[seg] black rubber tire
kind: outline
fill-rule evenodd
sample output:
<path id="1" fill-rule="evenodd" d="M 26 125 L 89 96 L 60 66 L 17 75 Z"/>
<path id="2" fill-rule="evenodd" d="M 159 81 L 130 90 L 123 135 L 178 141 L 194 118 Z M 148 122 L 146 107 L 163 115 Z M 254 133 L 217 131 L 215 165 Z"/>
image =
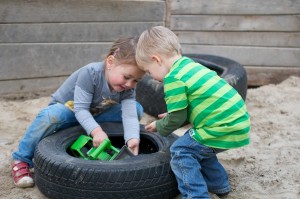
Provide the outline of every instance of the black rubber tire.
<path id="1" fill-rule="evenodd" d="M 84 130 L 80 127 L 75 127 L 63 130 L 42 140 L 37 146 L 34 157 L 35 182 L 40 191 L 46 196 L 50 198 L 61 198 L 65 199 L 70 198 L 87 198 L 91 199 L 95 198 L 116 199 L 122 198 L 131 199 L 129 198 L 143 199 L 174 198 L 179 194 L 175 177 L 170 168 L 170 154 L 169 150 L 170 146 L 176 139 L 176 135 L 171 135 L 167 137 L 163 137 L 157 134 L 146 133 L 142 125 L 140 150 L 143 154 L 128 159 L 108 161 L 92 160 L 86 160 L 70 156 L 67 150 L 79 135 L 84 134 Z M 123 128 L 121 123 L 104 123 L 100 126 L 108 133 L 113 145 L 120 148 L 124 143 L 123 136 Z"/>
<path id="2" fill-rule="evenodd" d="M 224 57 L 212 55 L 200 54 L 183 54 L 186 56 L 203 65 L 212 70 L 216 71 L 218 75 L 226 80 L 231 86 L 237 90 L 244 100 L 246 100 L 247 90 L 247 75 L 246 71 L 242 65 L 230 59 Z M 151 115 L 156 117 L 158 114 L 166 112 L 166 105 L 164 100 L 163 83 L 157 81 L 153 79 L 148 75 L 144 75 L 146 76 L 137 84 L 136 93 L 136 97 L 137 101 L 141 103 L 144 108 L 145 112 Z"/>

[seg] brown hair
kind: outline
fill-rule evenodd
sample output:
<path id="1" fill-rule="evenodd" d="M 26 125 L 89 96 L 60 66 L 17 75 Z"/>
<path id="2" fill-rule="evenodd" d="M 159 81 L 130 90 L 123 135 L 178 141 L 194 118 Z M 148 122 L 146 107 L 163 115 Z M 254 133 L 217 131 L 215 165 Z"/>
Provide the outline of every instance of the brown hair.
<path id="1" fill-rule="evenodd" d="M 106 56 L 106 58 L 111 55 L 113 55 L 119 64 L 129 64 L 138 66 L 135 58 L 136 50 L 136 46 L 138 41 L 138 37 L 136 36 L 134 37 L 123 37 L 116 40 L 109 51 L 109 52 Z"/>

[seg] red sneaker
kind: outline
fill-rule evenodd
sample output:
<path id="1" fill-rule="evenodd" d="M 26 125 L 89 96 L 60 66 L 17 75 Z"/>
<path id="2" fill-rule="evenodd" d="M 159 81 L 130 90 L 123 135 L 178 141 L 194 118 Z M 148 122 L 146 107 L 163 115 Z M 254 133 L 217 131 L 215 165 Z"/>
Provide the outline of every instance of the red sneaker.
<path id="1" fill-rule="evenodd" d="M 30 171 L 29 164 L 25 162 L 18 161 L 14 161 L 14 162 L 12 165 L 12 173 L 15 186 L 23 188 L 32 187 L 34 186 L 34 183 L 31 172 Z"/>

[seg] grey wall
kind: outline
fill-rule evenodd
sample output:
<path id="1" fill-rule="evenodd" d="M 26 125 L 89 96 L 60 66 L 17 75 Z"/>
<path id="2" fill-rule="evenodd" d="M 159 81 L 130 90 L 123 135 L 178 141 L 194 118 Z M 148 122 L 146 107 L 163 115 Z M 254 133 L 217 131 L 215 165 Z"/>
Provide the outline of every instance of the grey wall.
<path id="1" fill-rule="evenodd" d="M 113 41 L 121 36 L 127 36 L 137 34 L 152 26 L 159 25 L 164 25 L 165 1 L 110 1 L 88 0 L 83 1 L 79 0 L 33 0 L 29 1 L 11 0 L 2 0 L 0 3 L 0 94 L 45 90 L 52 90 L 56 88 L 64 81 L 67 76 L 78 68 L 88 63 L 101 60 L 110 47 Z"/>
<path id="2" fill-rule="evenodd" d="M 261 85 L 271 83 L 277 83 L 292 75 L 300 76 L 300 0 L 215 0 L 211 1 L 205 0 L 167 0 L 168 7 L 167 24 L 179 37 L 185 53 L 196 53 L 213 54 L 231 58 L 241 63 L 246 67 L 248 74 L 248 84 L 253 85 Z"/>
<path id="3" fill-rule="evenodd" d="M 101 60 L 115 39 L 122 35 L 126 36 L 140 33 L 151 26 L 164 25 L 173 30 L 178 36 L 182 45 L 184 53 L 192 53 L 213 54 L 228 57 L 237 61 L 244 65 L 248 73 L 248 84 L 253 86 L 271 83 L 278 83 L 291 75 L 300 76 L 300 0 L 212 0 L 155 0 L 151 1 L 133 0 L 120 0 L 116 1 L 106 0 L 29 0 L 0 0 L 0 95 L 12 93 L 26 93 L 34 91 L 54 90 L 64 81 L 67 76 L 78 68 L 88 63 Z"/>

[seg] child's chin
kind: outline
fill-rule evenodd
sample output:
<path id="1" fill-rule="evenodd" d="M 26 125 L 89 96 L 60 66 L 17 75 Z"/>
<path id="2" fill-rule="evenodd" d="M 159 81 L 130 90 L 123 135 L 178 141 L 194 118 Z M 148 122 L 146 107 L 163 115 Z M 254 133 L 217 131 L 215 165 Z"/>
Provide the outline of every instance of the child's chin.
<path id="1" fill-rule="evenodd" d="M 114 88 L 114 91 L 119 92 L 121 92 L 127 89 L 120 87 L 116 87 L 118 88 Z"/>

